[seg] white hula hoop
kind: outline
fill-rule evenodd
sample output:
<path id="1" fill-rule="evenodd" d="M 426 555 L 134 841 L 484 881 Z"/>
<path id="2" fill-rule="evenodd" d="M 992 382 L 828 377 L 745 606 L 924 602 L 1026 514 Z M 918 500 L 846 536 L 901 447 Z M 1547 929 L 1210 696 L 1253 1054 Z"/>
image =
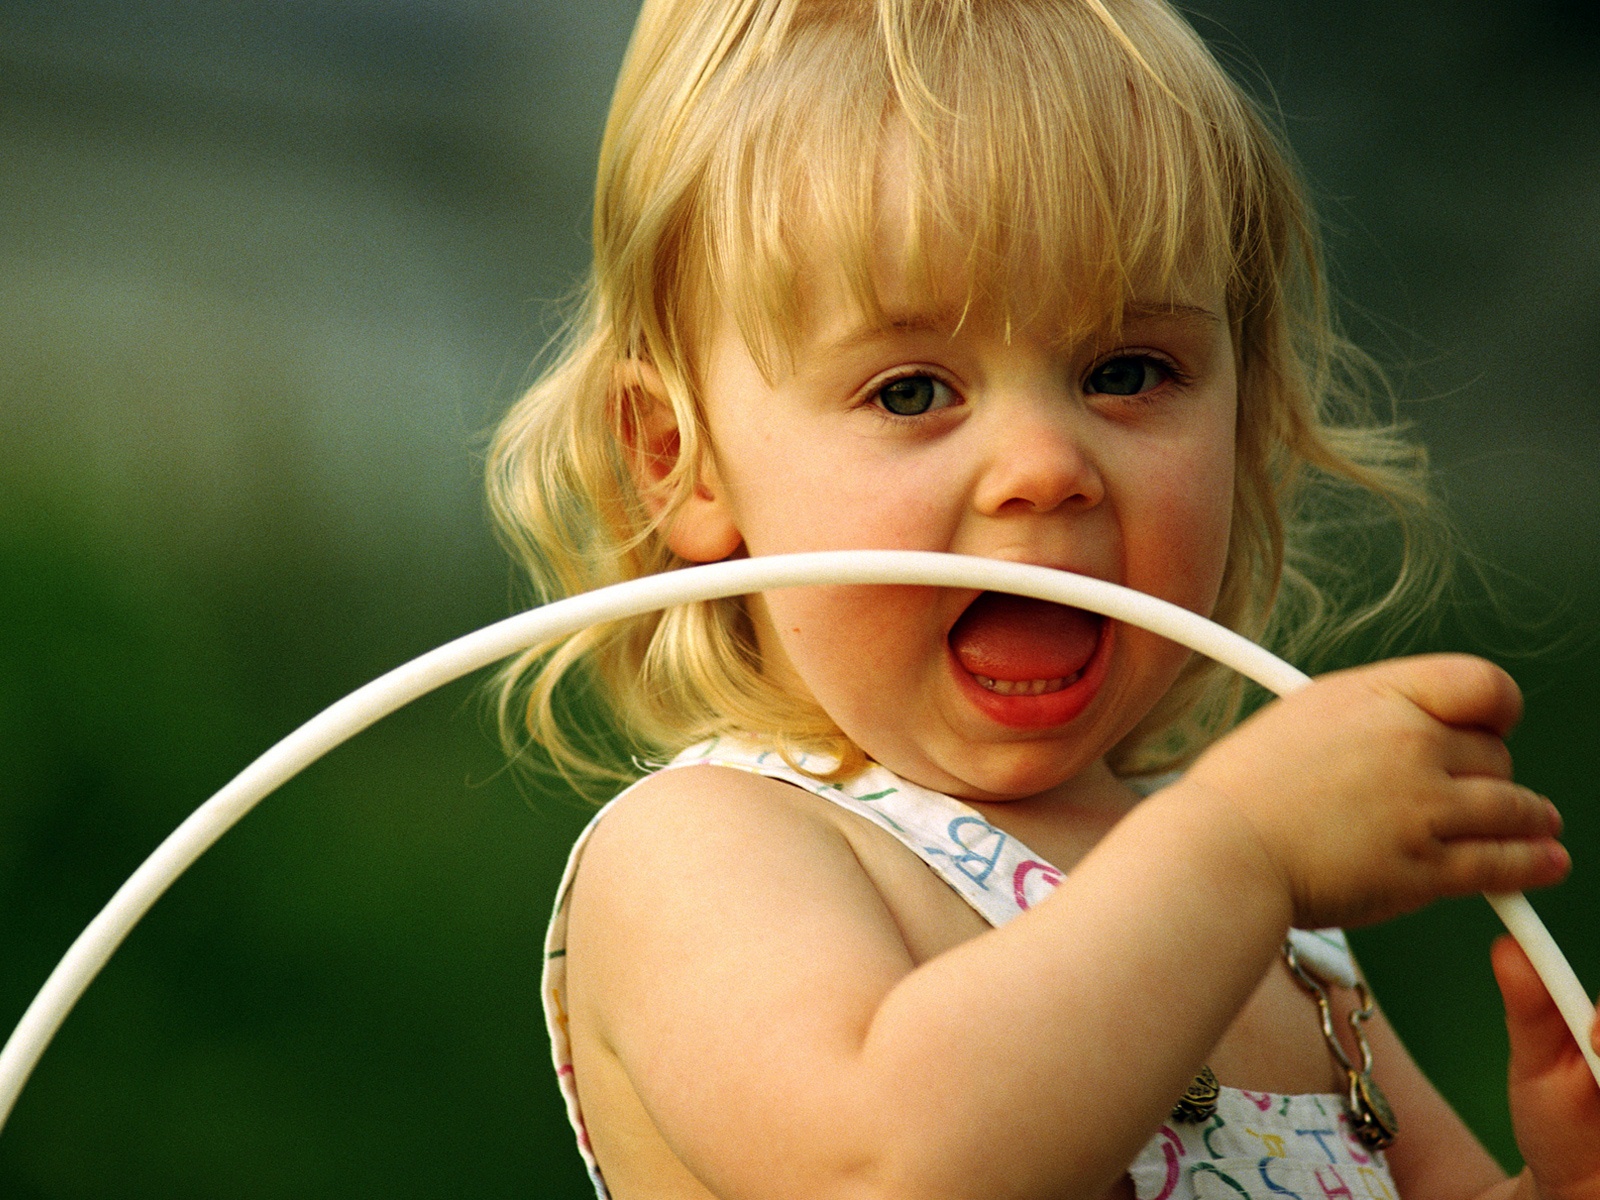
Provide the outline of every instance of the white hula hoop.
<path id="1" fill-rule="evenodd" d="M 911 551 L 859 550 L 777 556 L 717 563 L 638 579 L 558 601 L 493 624 L 437 648 L 389 672 L 338 701 L 270 748 L 187 818 L 135 871 L 68 949 L 22 1017 L 0 1054 L 0 1130 L 37 1062 L 67 1014 L 136 923 L 187 868 L 264 797 L 327 752 L 390 713 L 434 689 L 529 646 L 572 634 L 590 626 L 688 602 L 793 586 L 883 584 L 921 585 L 1003 591 L 1084 608 L 1152 631 L 1227 665 L 1281 697 L 1307 684 L 1309 677 L 1254 643 L 1188 610 L 1108 582 L 1039 567 L 979 558 Z M 1526 899 L 1518 893 L 1488 896 L 1488 900 L 1529 955 L 1600 1083 L 1600 1060 L 1588 1041 L 1595 1010 L 1571 967 Z"/>

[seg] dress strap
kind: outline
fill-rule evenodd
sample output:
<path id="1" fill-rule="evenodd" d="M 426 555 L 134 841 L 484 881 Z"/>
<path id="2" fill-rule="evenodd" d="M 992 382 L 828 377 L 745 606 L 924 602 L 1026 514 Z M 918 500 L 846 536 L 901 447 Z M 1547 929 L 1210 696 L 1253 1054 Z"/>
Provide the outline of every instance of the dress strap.
<path id="1" fill-rule="evenodd" d="M 721 736 L 682 751 L 666 768 L 711 764 L 748 771 L 793 784 L 861 816 L 884 829 L 917 855 L 991 925 L 1000 926 L 1039 902 L 1061 882 L 1062 871 L 1014 837 L 992 825 L 960 799 L 916 785 L 873 763 L 841 785 L 816 778 L 831 771 L 836 761 L 823 756 L 800 754 L 790 763 L 772 747 Z M 1356 982 L 1355 968 L 1345 936 L 1339 928 L 1313 931 L 1290 930 L 1290 939 L 1303 966 L 1325 982 L 1349 987 Z M 1176 774 L 1127 781 L 1143 796 L 1178 778 Z"/>
<path id="2" fill-rule="evenodd" d="M 746 770 L 796 785 L 879 826 L 917 855 L 991 925 L 1002 925 L 1047 895 L 1061 879 L 1059 870 L 956 798 L 918 786 L 873 763 L 841 785 L 817 779 L 834 765 L 832 760 L 816 755 L 799 755 L 791 766 L 776 750 L 721 737 L 687 750 L 671 762 L 670 768 L 710 764 Z"/>

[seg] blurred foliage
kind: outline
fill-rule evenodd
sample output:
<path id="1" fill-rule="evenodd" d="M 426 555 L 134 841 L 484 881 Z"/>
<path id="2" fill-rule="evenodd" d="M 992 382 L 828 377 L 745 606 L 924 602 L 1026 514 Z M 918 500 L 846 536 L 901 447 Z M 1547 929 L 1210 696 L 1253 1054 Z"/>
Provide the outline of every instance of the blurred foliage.
<path id="1" fill-rule="evenodd" d="M 485 527 L 478 477 L 483 436 L 517 389 L 584 266 L 586 206 L 603 111 L 634 4 L 436 0 L 0 0 L 0 1020 L 8 1028 L 70 940 L 139 860 L 197 803 L 290 728 L 383 669 L 510 610 L 509 574 Z M 504 769 L 473 684 L 461 683 L 388 719 L 293 782 L 207 855 L 154 910 L 66 1023 L 0 1140 L 0 1195 L 23 1198 L 586 1195 L 550 1075 L 537 998 L 538 947 L 556 876 L 585 812 L 553 788 L 526 796 Z M 1353 332 L 1392 366 L 1504 603 L 1452 609 L 1428 641 L 1506 656 L 1529 691 L 1529 717 L 1513 743 L 1523 777 L 1565 805 L 1578 874 L 1539 904 L 1591 986 L 1600 981 L 1600 928 L 1593 922 L 1600 827 L 1587 778 L 1600 690 L 1596 641 L 1600 339 L 1600 27 L 1590 6 L 1573 3 L 1304 6 L 1196 0 L 1196 24 L 1283 117 L 1329 219 L 1335 275 Z M 1360 933 L 1357 944 L 1392 1017 L 1447 1093 L 1508 1162 L 1503 1035 L 1484 953 L 1494 920 L 1475 900 Z"/>

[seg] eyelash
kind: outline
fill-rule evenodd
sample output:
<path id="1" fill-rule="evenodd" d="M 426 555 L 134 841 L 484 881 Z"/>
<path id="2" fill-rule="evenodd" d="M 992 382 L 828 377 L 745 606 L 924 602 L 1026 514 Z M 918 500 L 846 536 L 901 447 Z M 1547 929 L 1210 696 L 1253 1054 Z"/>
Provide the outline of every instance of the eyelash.
<path id="1" fill-rule="evenodd" d="M 1152 402 L 1164 382 L 1181 387 L 1194 381 L 1170 358 L 1155 351 L 1116 351 L 1094 363 L 1084 375 L 1080 385 L 1085 395 L 1106 396 L 1118 403 L 1135 406 Z M 955 407 L 964 402 L 959 389 L 935 372 L 927 369 L 908 369 L 875 383 L 868 389 L 866 396 L 867 405 L 881 420 L 896 424 L 912 424 L 921 422 L 935 413 Z M 881 401 L 882 394 L 899 381 L 926 378 L 947 389 L 957 397 L 957 403 L 914 414 L 902 414 L 891 411 Z M 1089 391 L 1088 380 L 1108 365 L 1123 360 L 1132 360 L 1154 365 L 1163 378 L 1157 385 L 1139 393 L 1129 394 Z"/>
<path id="2" fill-rule="evenodd" d="M 1174 361 L 1165 355 L 1146 350 L 1132 351 L 1120 350 L 1095 362 L 1085 374 L 1081 386 L 1085 395 L 1108 396 L 1118 403 L 1137 405 L 1150 402 L 1161 389 L 1161 383 L 1169 383 L 1181 387 L 1193 382 L 1192 377 L 1182 371 Z M 1126 360 L 1154 365 L 1163 377 L 1160 383 L 1144 391 L 1131 394 L 1104 392 L 1093 392 L 1089 390 L 1089 380 L 1096 374 L 1111 364 Z"/>
<path id="3" fill-rule="evenodd" d="M 866 394 L 866 404 L 879 419 L 892 424 L 916 424 L 928 419 L 937 413 L 960 406 L 964 399 L 960 390 L 937 372 L 927 369 L 910 368 L 892 375 L 871 385 Z M 883 393 L 896 384 L 910 379 L 927 379 L 950 392 L 956 398 L 954 403 L 914 414 L 895 413 L 886 407 L 881 400 Z"/>

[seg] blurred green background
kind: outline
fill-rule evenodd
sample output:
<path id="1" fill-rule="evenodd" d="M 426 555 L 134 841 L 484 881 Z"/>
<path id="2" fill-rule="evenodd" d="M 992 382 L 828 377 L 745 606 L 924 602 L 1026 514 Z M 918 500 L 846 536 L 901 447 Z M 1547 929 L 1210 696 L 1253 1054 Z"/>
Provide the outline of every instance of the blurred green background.
<path id="1" fill-rule="evenodd" d="M 393 664 L 510 611 L 513 587 L 483 517 L 479 471 L 485 435 L 519 387 L 586 261 L 586 207 L 604 107 L 636 5 L 553 0 L 0 0 L 0 1026 L 8 1029 L 72 937 L 157 841 L 254 755 L 317 710 Z M 202 860 L 139 928 L 61 1031 L 0 1140 L 0 1196 L 45 1198 L 584 1196 L 586 1188 L 555 1096 L 537 1004 L 539 944 L 556 874 L 585 812 L 568 797 L 520 788 L 503 769 L 476 683 L 462 683 L 387 720 L 286 787 Z M 1513 741 L 1521 775 L 1565 806 L 1576 874 L 1538 903 L 1591 987 L 1600 986 L 1600 811 L 1592 800 L 1600 620 L 1600 19 L 1589 3 L 1292 4 L 1206 0 L 1194 20 L 1259 93 L 1275 97 L 1323 207 L 1347 323 L 1392 369 L 1438 459 L 1461 526 L 1495 574 L 1506 614 L 1474 601 L 1453 608 L 1430 644 L 1486 649 L 1507 662 L 1529 690 L 1528 720 Z M 1414 1051 L 1499 1155 L 1514 1160 L 1503 1103 L 1504 1039 L 1485 954 L 1494 919 L 1478 900 L 1441 906 L 1358 938 L 1370 973 Z"/>

